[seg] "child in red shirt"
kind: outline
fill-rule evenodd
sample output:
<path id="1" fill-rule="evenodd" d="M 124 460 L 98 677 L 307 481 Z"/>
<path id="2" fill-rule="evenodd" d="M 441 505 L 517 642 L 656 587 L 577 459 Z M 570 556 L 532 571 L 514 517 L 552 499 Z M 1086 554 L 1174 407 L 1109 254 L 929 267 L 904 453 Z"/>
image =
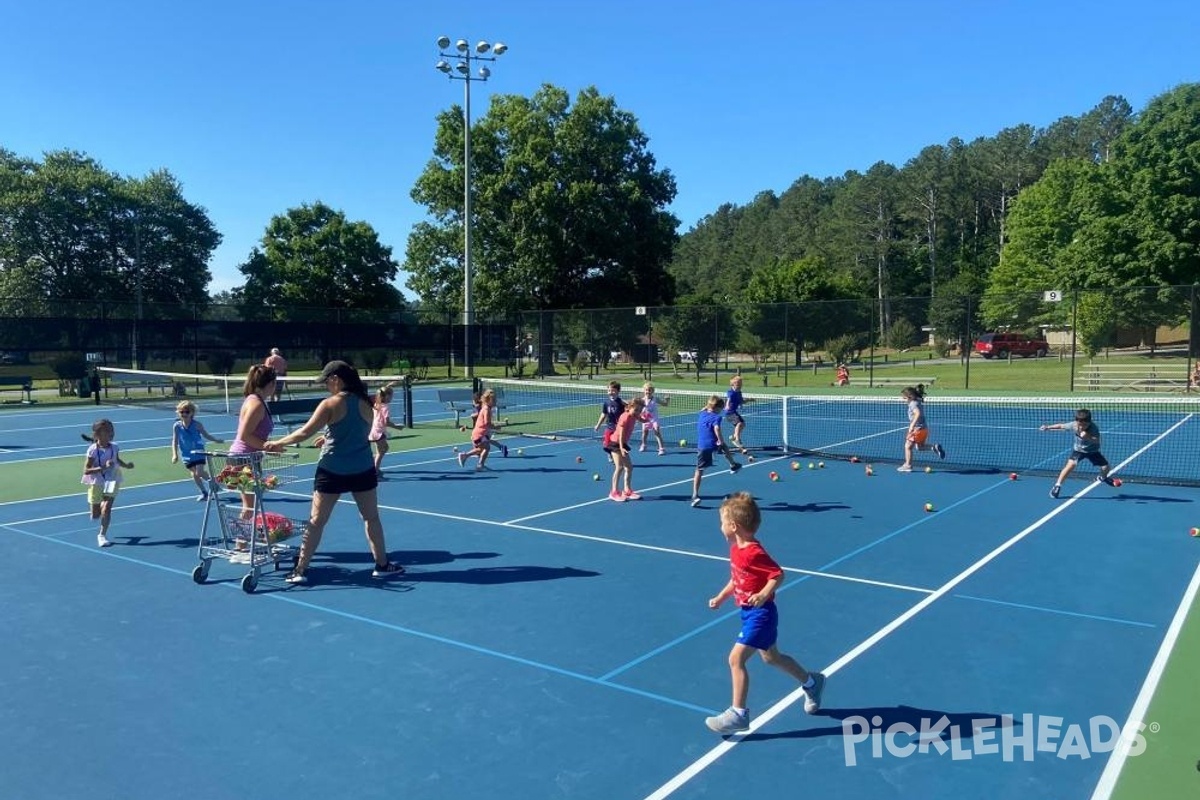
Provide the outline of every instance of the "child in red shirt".
<path id="1" fill-rule="evenodd" d="M 790 656 L 777 649 L 778 615 L 773 596 L 783 578 L 783 570 L 768 554 L 755 537 L 761 522 L 761 510 L 748 492 L 737 492 L 729 496 L 720 507 L 721 531 L 730 545 L 731 578 L 718 594 L 709 600 L 709 608 L 716 609 L 731 595 L 741 608 L 742 630 L 728 657 L 732 681 L 732 706 L 720 715 L 706 718 L 706 724 L 713 731 L 723 734 L 746 732 L 750 726 L 750 715 L 747 706 L 749 679 L 746 663 L 756 649 L 767 664 L 780 668 L 800 681 L 806 696 L 805 713 L 812 714 L 819 710 L 826 677 L 819 672 L 810 672 Z"/>

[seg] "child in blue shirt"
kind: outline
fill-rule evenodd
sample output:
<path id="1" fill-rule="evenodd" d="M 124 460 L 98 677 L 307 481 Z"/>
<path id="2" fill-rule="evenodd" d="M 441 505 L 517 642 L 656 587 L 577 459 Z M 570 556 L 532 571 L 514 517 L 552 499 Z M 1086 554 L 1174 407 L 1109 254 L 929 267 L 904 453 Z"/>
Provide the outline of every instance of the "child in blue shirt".
<path id="1" fill-rule="evenodd" d="M 691 506 L 698 507 L 701 503 L 699 492 L 704 470 L 713 465 L 713 453 L 719 449 L 728 462 L 730 471 L 734 473 L 741 469 L 741 465 L 734 460 L 727 445 L 723 441 L 721 431 L 722 410 L 725 404 L 723 399 L 716 395 L 712 395 L 707 403 L 705 408 L 699 412 L 697 426 L 697 455 L 696 468 L 693 479 L 693 491 Z"/>
<path id="2" fill-rule="evenodd" d="M 204 440 L 220 443 L 224 440 L 212 436 L 195 416 L 197 410 L 193 402 L 185 400 L 178 403 L 176 410 L 178 417 L 172 428 L 171 455 L 171 463 L 178 463 L 182 454 L 185 468 L 189 471 L 199 491 L 197 501 L 204 501 L 208 498 L 207 483 L 209 477 L 207 473 Z"/>
<path id="3" fill-rule="evenodd" d="M 743 397 L 742 392 L 743 379 L 740 375 L 736 375 L 730 379 L 730 388 L 726 394 L 724 416 L 734 423 L 732 435 L 732 445 L 743 453 L 747 452 L 742 442 L 742 434 L 745 427 L 745 421 L 740 412 L 742 406 L 753 401 Z"/>

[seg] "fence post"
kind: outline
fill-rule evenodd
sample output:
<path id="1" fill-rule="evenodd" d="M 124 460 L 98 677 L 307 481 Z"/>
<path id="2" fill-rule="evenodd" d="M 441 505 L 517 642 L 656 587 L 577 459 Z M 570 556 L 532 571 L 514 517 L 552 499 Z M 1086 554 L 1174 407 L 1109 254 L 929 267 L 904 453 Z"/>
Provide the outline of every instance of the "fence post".
<path id="1" fill-rule="evenodd" d="M 1077 331 L 1078 309 L 1079 291 L 1077 287 L 1073 293 L 1073 297 L 1071 347 L 1071 364 L 1069 384 L 1069 392 L 1075 392 L 1075 374 L 1077 342 Z"/>

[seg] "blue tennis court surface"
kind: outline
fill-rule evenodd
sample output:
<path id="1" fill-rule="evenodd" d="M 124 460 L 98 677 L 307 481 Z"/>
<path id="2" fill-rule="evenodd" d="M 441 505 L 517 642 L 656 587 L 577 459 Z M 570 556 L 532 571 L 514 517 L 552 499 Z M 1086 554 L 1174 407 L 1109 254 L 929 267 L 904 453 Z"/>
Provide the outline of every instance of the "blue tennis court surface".
<path id="1" fill-rule="evenodd" d="M 265 574 L 252 596 L 238 586 L 245 568 L 217 561 L 205 585 L 191 581 L 204 509 L 181 467 L 171 481 L 121 490 L 107 548 L 99 550 L 78 479 L 93 408 L 0 415 L 0 469 L 61 458 L 61 474 L 40 499 L 0 504 L 0 672 L 6 693 L 0 709 L 0 796 L 18 798 L 448 798 L 699 798 L 716 796 L 1090 798 L 1131 710 L 1199 562 L 1193 489 L 1132 481 L 1117 489 L 1096 483 L 1085 465 L 1052 501 L 1047 478 L 919 461 L 914 474 L 828 458 L 824 467 L 766 449 L 737 475 L 710 469 L 699 510 L 689 507 L 694 454 L 688 447 L 633 454 L 640 502 L 606 500 L 610 471 L 595 439 L 512 437 L 507 460 L 494 452 L 489 473 L 459 468 L 449 446 L 391 452 L 379 494 L 390 553 L 408 572 L 377 580 L 352 501 L 337 508 L 304 587 L 288 587 L 281 572 Z M 725 493 L 751 490 L 764 510 L 760 540 L 789 573 L 779 595 L 781 650 L 829 676 L 822 712 L 808 717 L 794 681 L 757 660 L 750 662 L 752 731 L 722 740 L 703 721 L 729 706 L 728 651 L 739 629 L 736 609 L 706 607 L 730 575 L 716 508 Z M 1160 435 L 1181 419 L 1137 417 L 1105 427 L 1116 474 L 1138 474 L 1139 460 L 1176 444 Z M 171 414 L 150 409 L 106 407 L 126 459 L 166 459 Z M 1070 436 L 1034 433 L 1040 412 L 1005 435 L 1034 442 L 1051 473 L 1062 465 Z M 303 479 L 268 495 L 268 510 L 303 519 L 311 485 Z M 948 449 L 977 446 L 981 432 L 967 422 L 937 429 Z M 429 396 L 417 396 L 417 423 L 449 417 Z M 881 453 L 899 454 L 902 435 L 880 426 Z M 204 416 L 211 432 L 229 439 L 234 419 Z"/>

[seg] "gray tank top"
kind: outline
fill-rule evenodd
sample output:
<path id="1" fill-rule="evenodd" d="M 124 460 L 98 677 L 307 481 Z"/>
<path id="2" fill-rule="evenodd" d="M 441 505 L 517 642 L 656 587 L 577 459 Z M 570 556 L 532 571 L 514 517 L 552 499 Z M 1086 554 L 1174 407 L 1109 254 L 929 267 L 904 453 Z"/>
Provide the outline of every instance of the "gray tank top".
<path id="1" fill-rule="evenodd" d="M 360 398 L 345 393 L 346 414 L 340 421 L 330 424 L 327 428 L 318 466 L 332 473 L 342 475 L 354 475 L 374 469 L 374 462 L 368 438 L 371 422 L 363 419 L 359 411 Z"/>

